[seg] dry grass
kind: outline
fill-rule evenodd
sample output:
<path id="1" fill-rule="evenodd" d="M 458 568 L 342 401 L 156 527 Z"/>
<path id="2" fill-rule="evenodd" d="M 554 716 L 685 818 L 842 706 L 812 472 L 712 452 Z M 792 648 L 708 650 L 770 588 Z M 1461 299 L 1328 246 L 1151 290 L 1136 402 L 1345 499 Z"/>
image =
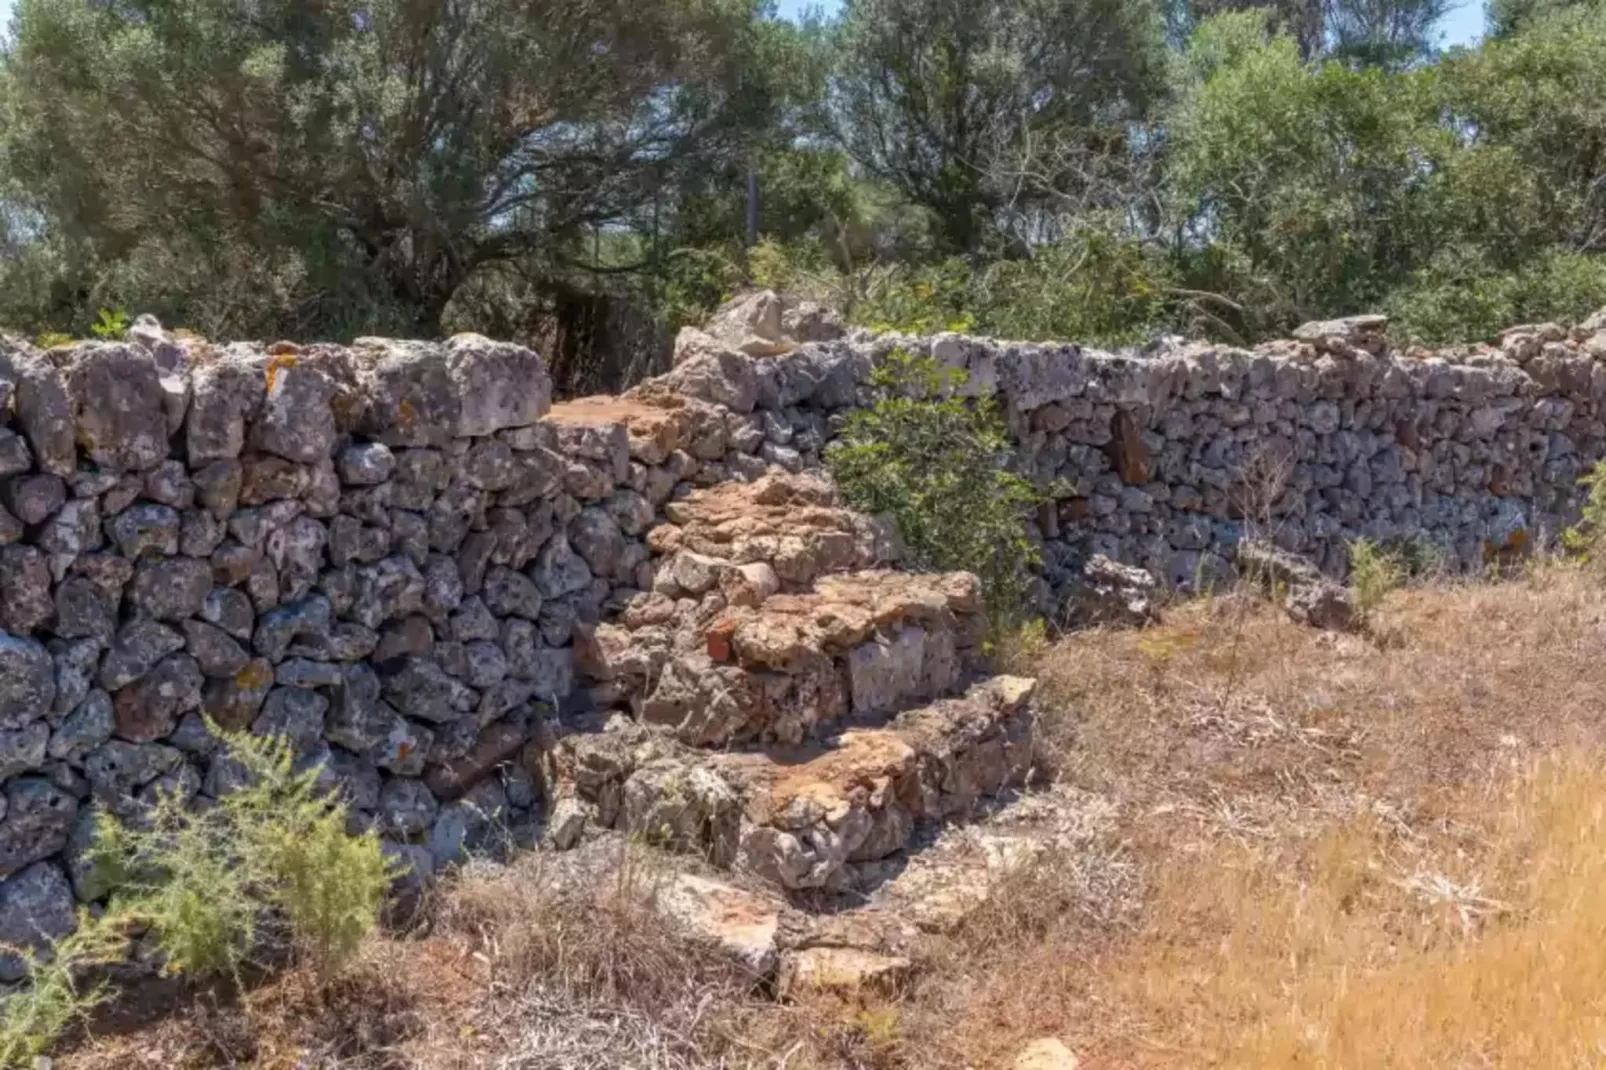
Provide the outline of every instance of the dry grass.
<path id="1" fill-rule="evenodd" d="M 1594 895 L 1606 862 L 1606 592 L 1591 575 L 1548 566 L 1517 582 L 1394 592 L 1377 615 L 1372 638 L 1332 636 L 1297 627 L 1255 600 L 1233 595 L 1177 608 L 1154 630 L 1071 637 L 1038 658 L 1053 715 L 1044 729 L 1068 782 L 1112 799 L 1125 816 L 1117 842 L 1151 889 L 1137 914 L 1097 920 L 1058 911 L 1052 889 L 1071 861 L 1051 858 L 1030 881 L 1008 888 L 900 1006 L 908 1035 L 923 1039 L 903 1052 L 903 1066 L 1001 1066 L 1032 1037 L 1058 1035 L 1080 1052 L 1086 1067 L 1463 1067 L 1600 1065 L 1606 1048 L 1606 900 Z"/>
<path id="2" fill-rule="evenodd" d="M 643 903 L 658 876 L 643 854 L 602 881 L 573 856 L 527 858 L 510 869 L 470 872 L 428 910 L 422 932 L 380 940 L 343 988 L 330 993 L 292 975 L 247 995 L 88 1044 L 57 1063 L 63 1067 L 221 1066 L 411 1068 L 738 1067 L 1003 1068 L 1029 1039 L 1058 1035 L 1082 1056 L 1084 1069 L 1206 1067 L 1599 1067 L 1606 1053 L 1606 747 L 1606 587 L 1588 574 L 1549 565 L 1517 581 L 1394 591 L 1372 617 L 1370 636 L 1330 636 L 1297 627 L 1255 599 L 1235 594 L 1177 607 L 1152 630 L 1084 635 L 1016 652 L 1044 679 L 1043 735 L 1061 783 L 1041 804 L 1095 807 L 1114 818 L 1006 882 L 958 930 L 922 937 L 916 977 L 902 991 L 779 1006 L 706 950 L 671 933 Z"/>

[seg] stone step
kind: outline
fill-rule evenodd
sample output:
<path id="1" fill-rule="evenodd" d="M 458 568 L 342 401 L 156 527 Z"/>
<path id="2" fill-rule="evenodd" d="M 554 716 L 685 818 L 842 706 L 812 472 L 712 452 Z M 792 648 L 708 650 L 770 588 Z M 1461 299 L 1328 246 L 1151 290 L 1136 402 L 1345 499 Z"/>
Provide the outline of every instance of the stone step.
<path id="1" fill-rule="evenodd" d="M 860 870 L 905 850 L 921 823 L 951 820 L 976 811 L 1005 790 L 1024 782 L 1032 772 L 1031 705 L 1034 681 L 1001 676 L 972 686 L 965 695 L 903 712 L 884 727 L 852 729 L 820 744 L 713 753 L 686 746 L 672 732 L 618 718 L 604 731 L 572 734 L 558 742 L 553 751 L 557 800 L 549 824 L 556 836 L 573 840 L 586 824 L 617 830 L 672 850 L 697 854 L 719 867 L 750 873 L 785 892 L 847 890 L 860 882 Z"/>
<path id="2" fill-rule="evenodd" d="M 722 592 L 697 601 L 673 602 L 658 593 L 637 598 L 617 619 L 586 631 L 577 645 L 577 668 L 594 709 L 625 709 L 643 723 L 666 727 L 684 744 L 709 747 L 756 742 L 802 743 L 835 732 L 846 720 L 874 723 L 911 704 L 943 696 L 982 667 L 986 628 L 978 582 L 970 574 L 920 575 L 883 571 L 867 571 L 816 577 L 805 593 L 768 593 L 737 568 L 730 569 Z"/>
<path id="3" fill-rule="evenodd" d="M 773 984 L 774 993 L 785 1000 L 824 990 L 847 994 L 865 988 L 884 989 L 904 983 L 920 968 L 922 935 L 951 932 L 989 903 L 1006 885 L 1052 851 L 1083 852 L 1096 832 L 1076 801 L 1029 794 L 1003 804 L 975 823 L 934 829 L 893 858 L 860 869 L 861 890 L 842 894 L 787 895 L 744 874 L 728 881 L 680 872 L 655 884 L 652 904 L 669 922 L 707 942 Z M 1033 810 L 1048 811 L 1049 821 L 1037 820 Z"/>

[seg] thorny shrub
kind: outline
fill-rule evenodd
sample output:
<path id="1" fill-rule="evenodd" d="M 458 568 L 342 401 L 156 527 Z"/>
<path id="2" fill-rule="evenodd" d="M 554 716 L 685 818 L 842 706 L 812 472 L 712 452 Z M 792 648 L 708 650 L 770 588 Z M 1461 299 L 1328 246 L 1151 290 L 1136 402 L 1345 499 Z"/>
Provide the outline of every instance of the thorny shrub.
<path id="1" fill-rule="evenodd" d="M 136 824 L 101 814 L 89 855 L 98 877 L 114 888 L 108 909 L 98 916 L 83 914 L 76 932 L 54 943 L 48 955 L 29 956 L 29 985 L 6 1001 L 0 1015 L 0 1067 L 19 1065 L 48 1049 L 63 1030 L 113 994 L 109 987 L 85 982 L 99 968 L 122 958 L 130 932 L 147 930 L 169 974 L 235 979 L 255 952 L 290 948 L 326 982 L 350 961 L 375 924 L 393 874 L 375 833 L 349 834 L 347 808 L 320 785 L 321 767 L 298 768 L 291 748 L 282 739 L 220 733 L 242 784 L 206 808 L 194 808 L 181 793 L 164 792 Z"/>

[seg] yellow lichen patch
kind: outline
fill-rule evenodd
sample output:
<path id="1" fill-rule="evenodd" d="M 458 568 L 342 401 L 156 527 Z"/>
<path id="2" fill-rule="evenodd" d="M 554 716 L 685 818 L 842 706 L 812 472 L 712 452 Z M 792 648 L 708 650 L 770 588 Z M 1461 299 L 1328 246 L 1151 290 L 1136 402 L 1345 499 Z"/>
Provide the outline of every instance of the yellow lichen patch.
<path id="1" fill-rule="evenodd" d="M 274 390 L 279 373 L 295 366 L 299 361 L 297 355 L 286 353 L 277 353 L 269 360 L 266 367 L 266 391 L 271 394 Z"/>
<path id="2" fill-rule="evenodd" d="M 234 679 L 237 686 L 243 689 L 256 689 L 264 687 L 270 684 L 273 678 L 272 670 L 266 663 L 259 661 L 254 661 L 249 663 L 237 673 Z"/>

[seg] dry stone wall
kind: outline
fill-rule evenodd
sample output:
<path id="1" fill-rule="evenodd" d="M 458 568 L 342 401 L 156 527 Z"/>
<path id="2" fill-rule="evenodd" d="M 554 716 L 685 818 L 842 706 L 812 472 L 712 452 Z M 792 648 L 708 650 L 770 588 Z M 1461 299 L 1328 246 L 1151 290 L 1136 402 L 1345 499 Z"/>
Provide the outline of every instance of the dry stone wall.
<path id="1" fill-rule="evenodd" d="M 1024 762 L 1012 721 L 1020 704 L 983 690 L 939 717 L 911 707 L 972 686 L 979 603 L 963 577 L 925 584 L 886 571 L 898 552 L 885 526 L 839 509 L 826 486 L 786 475 L 811 470 L 878 359 L 901 346 L 967 371 L 970 391 L 998 399 L 1018 445 L 1016 460 L 1050 495 L 1034 521 L 1043 544 L 1045 596 L 1073 594 L 1088 560 L 1100 552 L 1177 585 L 1231 577 L 1234 545 L 1255 530 L 1338 571 L 1351 537 L 1422 537 L 1463 565 L 1554 532 L 1576 515 L 1579 477 L 1605 450 L 1606 323 L 1517 329 L 1495 346 L 1435 354 L 1392 352 L 1376 320 L 1311 325 L 1298 339 L 1249 351 L 1180 342 L 1126 354 L 965 338 L 847 335 L 826 314 L 760 295 L 679 341 L 675 369 L 623 396 L 551 405 L 548 377 L 535 352 L 471 335 L 436 344 L 361 338 L 351 346 L 213 345 L 140 321 L 127 341 L 40 351 L 19 342 L 0 343 L 0 944 L 31 944 L 71 927 L 74 904 L 104 894 L 81 857 L 97 810 L 134 819 L 158 791 L 217 798 L 239 779 L 205 724 L 285 736 L 421 876 L 502 829 L 569 842 L 590 824 L 667 823 L 660 806 L 702 762 L 696 749 L 801 745 L 861 718 L 908 720 L 901 735 L 832 762 L 893 792 L 843 809 L 856 832 L 755 818 L 687 819 L 687 841 L 751 855 L 798 887 L 838 882 L 844 866 L 894 850 L 916 816 L 959 808 L 1012 778 Z M 732 757 L 756 800 L 766 780 Z M 21 961 L 0 954 L 0 982 L 16 978 Z M 903 768 L 943 771 L 935 788 Z M 712 793 L 709 813 L 734 813 Z"/>
<path id="2" fill-rule="evenodd" d="M 969 391 L 998 401 L 1017 447 L 1015 462 L 1048 496 L 1035 521 L 1054 605 L 1079 584 L 1083 566 L 1097 554 L 1144 568 L 1174 588 L 1233 581 L 1235 548 L 1247 536 L 1265 537 L 1342 576 L 1353 539 L 1414 540 L 1452 568 L 1480 568 L 1490 556 L 1543 544 L 1576 519 L 1583 494 L 1578 481 L 1606 451 L 1606 315 L 1569 330 L 1552 324 L 1512 328 L 1495 345 L 1400 351 L 1390 345 L 1381 316 L 1308 324 L 1293 339 L 1249 349 L 1165 340 L 1138 351 L 1112 353 L 1074 345 L 1013 343 L 948 334 L 931 337 L 853 334 L 742 363 L 727 347 L 769 353 L 766 316 L 751 303 L 714 336 L 692 333 L 680 339 L 677 368 L 667 378 L 681 391 L 724 404 L 750 405 L 758 422 L 830 429 L 859 398 L 857 386 L 877 360 L 897 347 L 966 371 Z M 767 448 L 767 460 L 784 464 L 810 460 L 817 436 Z"/>

